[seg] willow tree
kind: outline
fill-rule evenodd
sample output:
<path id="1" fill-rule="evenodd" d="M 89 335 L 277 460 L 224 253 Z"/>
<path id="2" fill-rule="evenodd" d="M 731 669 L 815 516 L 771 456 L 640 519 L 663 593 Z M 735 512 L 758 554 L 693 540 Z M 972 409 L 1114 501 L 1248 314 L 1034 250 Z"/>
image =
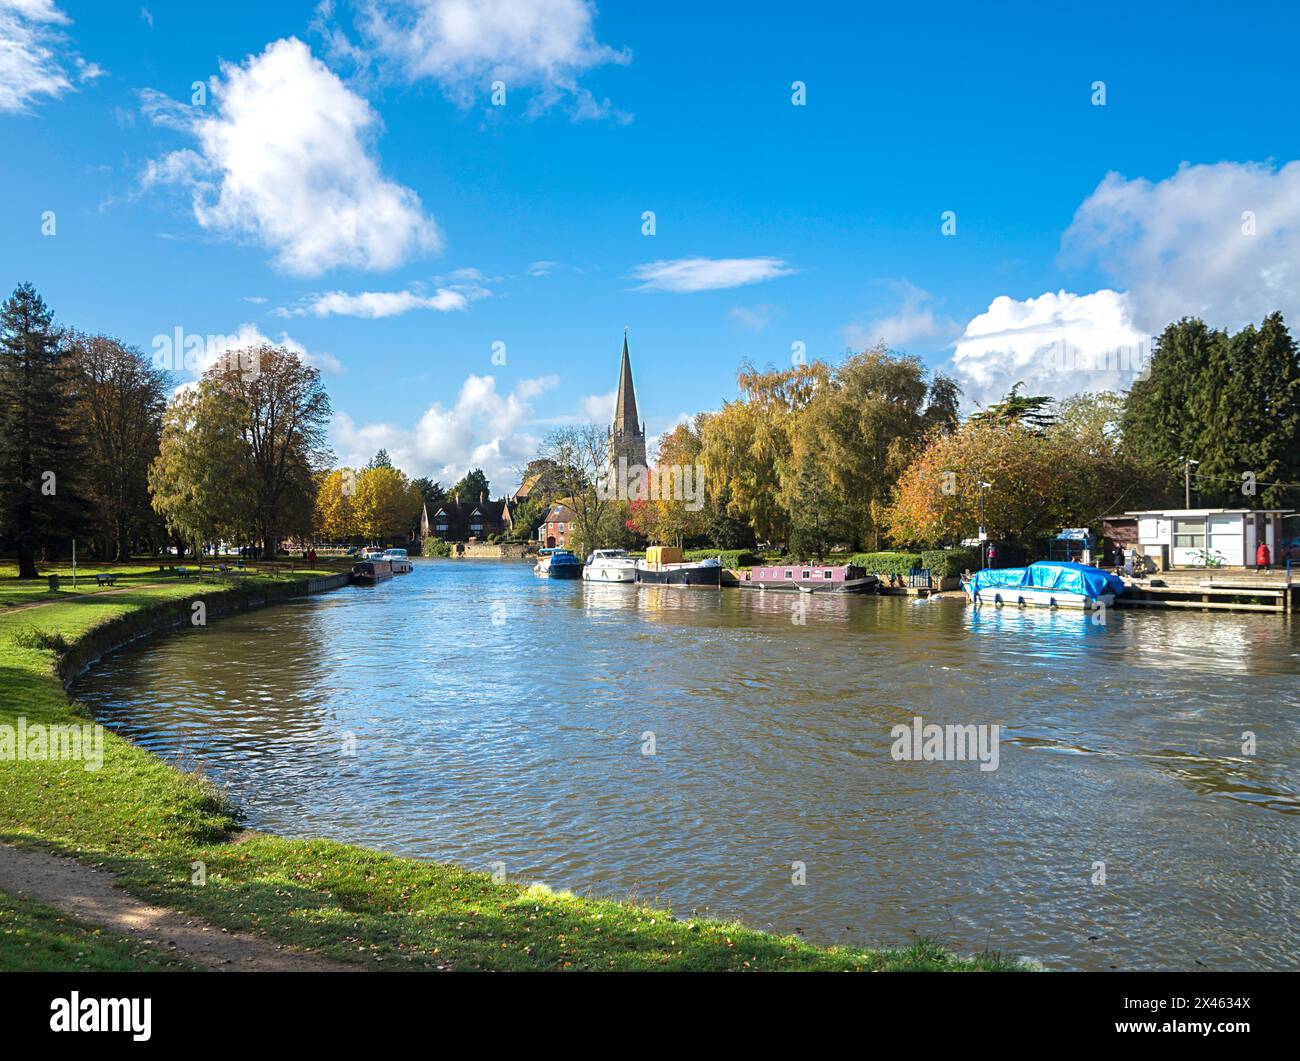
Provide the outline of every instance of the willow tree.
<path id="1" fill-rule="evenodd" d="M 725 503 L 727 515 L 746 519 L 759 537 L 772 541 L 785 541 L 789 528 L 788 495 L 796 477 L 795 442 L 800 420 L 820 387 L 826 386 L 832 372 L 828 364 L 820 360 L 782 370 L 759 371 L 746 364 L 736 376 L 741 395 L 701 421 L 701 457 L 706 469 L 707 491 L 711 503 Z"/>
<path id="2" fill-rule="evenodd" d="M 907 463 L 930 433 L 950 431 L 956 425 L 958 392 L 951 380 L 939 374 L 932 380 L 918 357 L 890 354 L 883 346 L 851 356 L 834 369 L 827 385 L 818 389 L 794 438 L 801 485 L 790 501 L 806 508 L 810 495 L 835 508 L 834 519 L 826 512 L 815 526 L 837 526 L 840 534 L 880 547 L 884 512 L 896 484 Z M 815 488 L 810 478 L 816 471 L 826 483 Z"/>

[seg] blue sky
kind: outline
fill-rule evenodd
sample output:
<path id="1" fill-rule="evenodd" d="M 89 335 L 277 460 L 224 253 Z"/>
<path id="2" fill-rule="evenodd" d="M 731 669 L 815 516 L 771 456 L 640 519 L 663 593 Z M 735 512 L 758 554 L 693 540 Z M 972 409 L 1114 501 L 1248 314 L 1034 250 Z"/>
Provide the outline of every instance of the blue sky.
<path id="1" fill-rule="evenodd" d="M 1231 327 L 1294 306 L 1300 247 L 1300 173 L 1295 116 L 1300 73 L 1269 50 L 1297 30 L 1293 15 L 1241 5 L 1216 16 L 1209 5 L 1002 6 L 996 15 L 964 5 L 591 4 L 578 0 L 384 0 L 206 5 L 68 0 L 0 0 L 0 36 L 12 45 L 0 69 L 0 278 L 33 281 L 64 323 L 156 350 L 156 336 L 212 335 L 212 348 L 262 336 L 296 345 L 321 366 L 337 412 L 333 441 L 341 460 L 360 461 L 384 444 L 408 471 L 448 480 L 478 464 L 503 488 L 552 422 L 608 418 L 624 326 L 628 326 L 639 398 L 652 433 L 733 396 L 740 361 L 788 366 L 794 343 L 823 358 L 883 341 L 959 378 L 971 409 L 1019 380 L 1057 396 L 1127 383 L 1132 362 L 1113 359 L 1185 312 Z M 505 83 L 505 106 L 492 105 L 492 81 Z M 793 82 L 806 84 L 805 105 L 792 104 Z M 643 212 L 655 212 L 655 235 L 643 235 Z M 41 233 L 45 212 L 54 211 L 55 235 Z M 205 103 L 192 104 L 193 82 L 204 82 Z"/>

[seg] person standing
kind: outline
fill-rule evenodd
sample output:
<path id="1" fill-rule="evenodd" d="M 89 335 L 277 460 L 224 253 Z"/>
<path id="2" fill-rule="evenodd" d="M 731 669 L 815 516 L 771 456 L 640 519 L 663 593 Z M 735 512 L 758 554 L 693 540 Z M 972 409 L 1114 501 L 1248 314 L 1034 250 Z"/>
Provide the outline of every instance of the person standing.
<path id="1" fill-rule="evenodd" d="M 1257 547 L 1256 558 L 1256 564 L 1258 568 L 1264 571 L 1270 571 L 1271 567 L 1271 555 L 1267 542 L 1261 541 Z"/>

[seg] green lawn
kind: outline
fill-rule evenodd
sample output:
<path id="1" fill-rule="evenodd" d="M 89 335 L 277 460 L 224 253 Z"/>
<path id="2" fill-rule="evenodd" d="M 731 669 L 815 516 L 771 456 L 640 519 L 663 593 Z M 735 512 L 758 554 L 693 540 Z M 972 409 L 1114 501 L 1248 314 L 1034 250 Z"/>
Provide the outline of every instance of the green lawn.
<path id="1" fill-rule="evenodd" d="M 813 947 L 795 938 L 769 935 L 732 923 L 676 920 L 665 910 L 558 894 L 447 865 L 407 859 L 329 841 L 240 836 L 229 807 L 210 785 L 108 732 L 102 769 L 92 773 L 76 762 L 0 762 L 0 838 L 90 860 L 120 874 L 132 894 L 199 915 L 227 928 L 247 930 L 332 956 L 382 968 L 779 970 L 1008 969 L 1016 963 L 993 954 L 963 960 L 926 941 L 895 952 Z M 140 610 L 200 595 L 210 603 L 229 587 L 179 583 L 0 614 L 0 724 L 85 721 L 53 675 L 54 652 L 33 646 L 30 630 L 61 637 L 73 648 L 102 624 Z M 60 941 L 69 929 L 29 913 L 24 920 L 23 947 L 59 968 L 76 968 Z M 9 936 L 0 938 L 0 963 L 15 961 Z M 194 862 L 205 864 L 206 884 L 191 884 Z M 251 581 L 284 582 L 288 577 L 255 576 Z"/>
<path id="2" fill-rule="evenodd" d="M 0 892 L 0 972 L 61 970 L 122 971 L 190 970 L 196 967 L 174 956 L 167 949 L 106 932 L 95 926 L 70 918 L 54 909 L 18 896 Z"/>

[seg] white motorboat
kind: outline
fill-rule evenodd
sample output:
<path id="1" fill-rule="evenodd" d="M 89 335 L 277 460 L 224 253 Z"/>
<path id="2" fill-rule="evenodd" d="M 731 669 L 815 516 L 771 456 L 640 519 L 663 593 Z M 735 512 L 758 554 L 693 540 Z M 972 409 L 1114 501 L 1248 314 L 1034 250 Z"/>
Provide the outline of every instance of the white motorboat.
<path id="1" fill-rule="evenodd" d="M 382 553 L 379 559 L 390 561 L 394 574 L 401 574 L 410 573 L 413 569 L 413 565 L 408 556 L 407 550 L 402 548 L 388 548 Z"/>
<path id="2" fill-rule="evenodd" d="M 982 604 L 1091 609 L 1110 606 L 1125 587 L 1122 579 L 1096 568 L 1078 563 L 1045 561 L 1021 568 L 984 569 L 962 582 L 963 590 L 974 605 Z"/>
<path id="3" fill-rule="evenodd" d="M 633 584 L 636 580 L 636 560 L 627 554 L 627 550 L 617 549 L 594 550 L 588 557 L 582 572 L 583 580 L 592 582 Z"/>

